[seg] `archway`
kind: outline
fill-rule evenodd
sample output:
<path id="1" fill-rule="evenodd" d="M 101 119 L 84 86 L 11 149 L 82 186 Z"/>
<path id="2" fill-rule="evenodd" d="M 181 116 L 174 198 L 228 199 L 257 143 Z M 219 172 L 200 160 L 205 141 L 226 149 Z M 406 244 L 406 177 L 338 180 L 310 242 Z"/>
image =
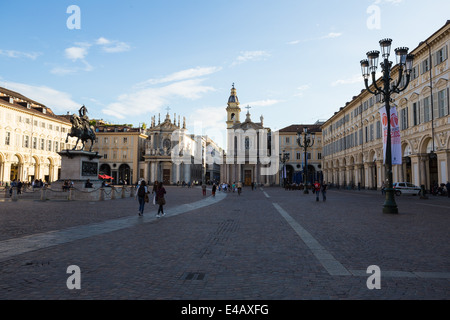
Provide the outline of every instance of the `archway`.
<path id="1" fill-rule="evenodd" d="M 20 172 L 21 161 L 18 155 L 14 155 L 11 162 L 10 171 L 10 181 L 21 179 L 20 178 L 19 174 Z"/>
<path id="2" fill-rule="evenodd" d="M 101 175 L 106 175 L 111 176 L 111 167 L 107 164 L 103 164 L 100 166 L 99 173 Z"/>
<path id="3" fill-rule="evenodd" d="M 131 180 L 131 171 L 129 165 L 125 164 L 123 164 L 119 167 L 118 174 L 119 183 L 121 182 L 123 183 L 130 184 Z"/>

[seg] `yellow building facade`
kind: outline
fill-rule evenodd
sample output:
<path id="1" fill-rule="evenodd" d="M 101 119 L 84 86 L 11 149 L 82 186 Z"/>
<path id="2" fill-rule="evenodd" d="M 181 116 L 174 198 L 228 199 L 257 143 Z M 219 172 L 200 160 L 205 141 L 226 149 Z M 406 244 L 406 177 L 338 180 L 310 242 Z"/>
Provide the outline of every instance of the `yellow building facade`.
<path id="1" fill-rule="evenodd" d="M 411 51 L 414 56 L 413 69 L 410 82 L 406 90 L 393 96 L 394 102 L 390 104 L 397 108 L 401 138 L 402 164 L 393 166 L 393 182 L 409 182 L 419 186 L 424 185 L 428 191 L 432 185 L 444 183 L 450 180 L 450 154 L 449 79 L 450 75 L 448 53 L 450 42 L 450 19 L 445 25 Z M 379 96 L 372 95 L 367 90 L 363 90 L 322 125 L 323 143 L 323 166 L 324 180 L 338 186 L 359 186 L 370 189 L 379 189 L 386 180 L 383 158 L 383 148 L 381 122 L 379 110 L 384 104 Z M 397 69 L 394 65 L 392 79 L 397 79 Z"/>
<path id="2" fill-rule="evenodd" d="M 28 182 L 39 179 L 48 183 L 58 180 L 59 171 L 61 167 L 61 158 L 57 152 L 74 147 L 76 139 L 70 138 L 66 144 L 67 133 L 71 131 L 71 124 L 67 117 L 55 115 L 51 109 L 16 92 L 0 87 L 0 183 L 4 184 L 9 183 L 13 180 L 18 180 Z"/>

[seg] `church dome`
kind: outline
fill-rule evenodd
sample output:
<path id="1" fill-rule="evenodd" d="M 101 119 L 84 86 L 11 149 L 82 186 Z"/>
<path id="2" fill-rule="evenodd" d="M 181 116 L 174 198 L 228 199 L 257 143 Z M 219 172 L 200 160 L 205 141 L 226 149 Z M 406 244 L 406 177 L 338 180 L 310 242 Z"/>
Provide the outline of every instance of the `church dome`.
<path id="1" fill-rule="evenodd" d="M 231 94 L 229 98 L 228 103 L 239 103 L 238 96 L 237 98 L 236 90 L 234 86 L 234 83 L 233 86 L 231 90 Z"/>

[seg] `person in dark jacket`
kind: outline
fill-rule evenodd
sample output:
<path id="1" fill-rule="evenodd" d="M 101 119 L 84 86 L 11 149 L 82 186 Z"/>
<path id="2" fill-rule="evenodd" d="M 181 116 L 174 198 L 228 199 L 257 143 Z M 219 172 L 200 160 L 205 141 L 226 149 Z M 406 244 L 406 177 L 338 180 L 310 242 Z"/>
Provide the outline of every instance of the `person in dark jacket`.
<path id="1" fill-rule="evenodd" d="M 159 218 L 162 216 L 165 216 L 164 209 L 163 207 L 165 204 L 166 203 L 165 198 L 166 191 L 164 187 L 162 182 L 160 182 L 158 186 L 157 192 L 156 195 L 156 202 L 159 206 L 157 214 L 157 218 Z"/>

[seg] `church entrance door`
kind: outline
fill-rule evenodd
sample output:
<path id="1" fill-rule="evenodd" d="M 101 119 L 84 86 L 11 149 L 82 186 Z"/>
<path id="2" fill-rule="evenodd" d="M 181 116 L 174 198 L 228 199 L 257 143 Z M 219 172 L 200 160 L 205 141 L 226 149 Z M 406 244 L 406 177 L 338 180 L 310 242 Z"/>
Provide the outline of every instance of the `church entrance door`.
<path id="1" fill-rule="evenodd" d="M 250 186 L 252 182 L 252 171 L 250 170 L 245 170 L 245 173 L 244 178 L 245 176 L 244 185 L 246 186 Z"/>
<path id="2" fill-rule="evenodd" d="M 164 169 L 163 172 L 163 184 L 167 186 L 168 185 L 170 185 L 170 169 Z"/>

